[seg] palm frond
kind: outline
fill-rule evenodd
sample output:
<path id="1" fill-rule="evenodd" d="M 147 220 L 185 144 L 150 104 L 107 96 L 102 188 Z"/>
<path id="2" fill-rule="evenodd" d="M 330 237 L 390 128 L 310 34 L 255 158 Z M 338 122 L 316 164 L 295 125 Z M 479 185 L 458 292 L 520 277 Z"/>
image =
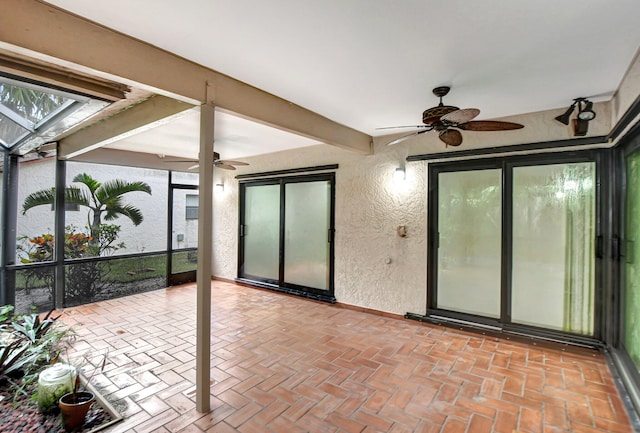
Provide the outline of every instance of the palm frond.
<path id="1" fill-rule="evenodd" d="M 151 195 L 151 188 L 147 183 L 139 181 L 133 182 L 129 182 L 116 179 L 117 180 L 106 181 L 96 193 L 96 197 L 99 201 L 101 203 L 106 205 L 111 200 L 124 194 L 131 192 L 144 192 Z"/>
<path id="2" fill-rule="evenodd" d="M 23 216 L 30 209 L 34 207 L 45 205 L 51 206 L 55 204 L 56 193 L 55 188 L 51 188 L 32 193 L 26 197 L 23 203 L 23 211 L 22 209 Z M 78 188 L 74 187 L 67 187 L 65 190 L 65 202 L 67 203 L 76 204 L 84 206 L 89 206 L 89 200 L 86 194 Z"/>
<path id="3" fill-rule="evenodd" d="M 75 182 L 84 184 L 90 191 L 92 195 L 99 189 L 102 184 L 87 173 L 82 173 L 75 176 L 72 181 Z"/>
<path id="4" fill-rule="evenodd" d="M 90 200 L 86 193 L 80 189 L 76 187 L 66 187 L 65 190 L 65 202 L 69 204 L 76 204 L 84 206 L 90 207 Z"/>
<path id="5" fill-rule="evenodd" d="M 34 207 L 45 205 L 53 205 L 55 202 L 55 188 L 51 188 L 49 189 L 43 190 L 32 193 L 27 196 L 24 201 L 23 204 L 22 214 L 25 215 L 28 210 Z"/>
<path id="6" fill-rule="evenodd" d="M 105 216 L 105 220 L 112 220 L 118 218 L 119 215 L 123 215 L 129 218 L 136 227 L 143 221 L 143 216 L 141 210 L 131 205 L 125 205 L 118 208 L 114 208 L 109 210 Z"/>

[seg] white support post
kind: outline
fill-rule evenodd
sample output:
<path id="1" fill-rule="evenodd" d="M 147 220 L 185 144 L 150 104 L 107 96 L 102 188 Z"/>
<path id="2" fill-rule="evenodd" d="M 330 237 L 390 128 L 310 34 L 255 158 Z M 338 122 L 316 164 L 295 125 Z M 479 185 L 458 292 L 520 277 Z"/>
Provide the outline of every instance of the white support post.
<path id="1" fill-rule="evenodd" d="M 213 244 L 212 233 L 213 211 L 213 176 L 215 109 L 211 104 L 203 104 L 200 108 L 200 141 L 199 164 L 199 198 L 198 221 L 198 255 L 197 278 L 197 300 L 196 304 L 197 316 L 196 351 L 196 410 L 201 413 L 210 412 L 210 345 L 211 323 L 211 296 L 212 252 Z"/>

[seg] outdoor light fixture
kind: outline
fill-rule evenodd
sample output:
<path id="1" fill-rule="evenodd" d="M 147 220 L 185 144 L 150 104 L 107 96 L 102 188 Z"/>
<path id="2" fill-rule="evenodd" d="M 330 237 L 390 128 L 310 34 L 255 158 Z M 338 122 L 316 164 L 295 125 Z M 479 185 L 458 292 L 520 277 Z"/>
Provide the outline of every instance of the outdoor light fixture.
<path id="1" fill-rule="evenodd" d="M 570 121 L 570 117 L 575 109 L 576 103 L 575 101 L 566 111 L 565 113 L 559 116 L 555 117 L 555 120 L 566 125 L 569 125 Z"/>
<path id="2" fill-rule="evenodd" d="M 404 167 L 399 167 L 395 169 L 394 174 L 394 181 L 397 182 L 404 181 L 406 177 L 406 175 Z"/>
<path id="3" fill-rule="evenodd" d="M 585 121 L 589 121 L 593 120 L 596 116 L 596 114 L 593 110 L 593 104 L 591 101 L 585 100 L 584 103 L 585 101 L 584 107 L 580 106 L 580 109 L 578 114 L 578 118 L 581 120 Z"/>
<path id="4" fill-rule="evenodd" d="M 592 120 L 597 116 L 593 108 L 593 103 L 585 98 L 581 97 L 580 98 L 576 98 L 572 104 L 562 115 L 555 117 L 555 120 L 565 125 L 569 125 L 571 121 L 571 116 L 576 108 L 577 106 L 578 110 L 577 119 L 573 120 L 574 136 L 583 136 L 587 134 L 588 130 L 588 122 Z"/>

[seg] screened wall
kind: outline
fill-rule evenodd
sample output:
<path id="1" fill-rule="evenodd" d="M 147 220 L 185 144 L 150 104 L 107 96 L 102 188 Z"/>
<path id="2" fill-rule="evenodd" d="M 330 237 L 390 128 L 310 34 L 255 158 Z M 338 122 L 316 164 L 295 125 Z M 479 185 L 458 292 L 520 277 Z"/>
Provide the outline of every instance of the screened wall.
<path id="1" fill-rule="evenodd" d="M 8 266 L 8 291 L 19 313 L 34 307 L 41 311 L 62 306 L 70 306 L 167 287 L 168 251 L 168 217 L 169 171 L 73 162 L 56 162 L 55 158 L 46 158 L 22 163 L 17 160 L 17 169 L 12 172 L 12 181 L 18 185 L 16 196 L 15 223 L 16 230 L 14 263 Z M 189 227 L 194 224 L 187 213 L 173 216 L 174 232 L 189 233 L 190 238 L 195 237 Z M 195 268 L 193 254 L 175 259 L 174 268 Z M 55 194 L 56 174 L 62 178 L 66 190 L 62 196 Z M 57 251 L 55 240 L 58 234 L 64 237 L 64 248 Z M 64 201 L 63 211 L 58 212 L 56 200 L 62 197 Z"/>

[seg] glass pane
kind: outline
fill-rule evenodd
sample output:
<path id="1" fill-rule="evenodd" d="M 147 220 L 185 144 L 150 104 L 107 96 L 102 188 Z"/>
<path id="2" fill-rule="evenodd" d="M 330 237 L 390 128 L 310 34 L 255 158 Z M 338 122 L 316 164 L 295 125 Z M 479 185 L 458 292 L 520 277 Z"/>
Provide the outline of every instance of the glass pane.
<path id="1" fill-rule="evenodd" d="M 193 190 L 189 190 L 173 189 L 173 206 L 172 213 L 173 217 L 172 238 L 172 249 L 191 248 L 196 248 L 198 245 L 198 229 L 197 208 L 195 208 L 196 218 L 189 218 L 193 215 L 187 212 L 186 204 L 195 200 L 196 207 L 198 203 L 198 194 Z"/>
<path id="2" fill-rule="evenodd" d="M 166 253 L 157 255 L 126 258 L 119 258 L 103 261 L 95 261 L 65 265 L 65 306 L 72 306 L 160 289 L 166 287 Z"/>
<path id="3" fill-rule="evenodd" d="M 185 272 L 196 271 L 197 269 L 197 260 L 198 250 L 193 250 L 191 251 L 186 251 L 176 252 L 172 254 L 172 265 L 171 269 L 173 274 L 176 274 Z"/>
<path id="4" fill-rule="evenodd" d="M 500 317 L 501 227 L 501 169 L 492 169 L 444 173 L 440 173 L 438 180 L 438 227 L 439 235 L 437 304 L 438 308 L 493 317 Z"/>
<path id="5" fill-rule="evenodd" d="M 319 289 L 328 290 L 330 245 L 328 241 L 328 235 L 330 227 L 330 183 L 326 181 L 291 183 L 285 185 L 285 282 Z"/>
<path id="6" fill-rule="evenodd" d="M 280 215 L 280 185 L 262 185 L 258 186 L 246 186 L 245 197 L 244 255 L 244 259 L 242 276 L 255 276 L 275 280 L 279 279 L 279 237 Z"/>
<path id="7" fill-rule="evenodd" d="M 525 324 L 589 335 L 593 333 L 594 272 L 595 260 L 594 248 L 595 230 L 595 163 L 575 163 L 525 167 L 516 167 L 513 171 L 513 247 L 512 278 L 512 321 Z"/>
<path id="8" fill-rule="evenodd" d="M 4 192 L 4 176 L 5 178 L 4 164 L 5 154 L 0 151 L 0 167 L 3 167 L 2 172 L 0 175 L 0 214 L 4 214 L 5 201 Z M 0 263 L 3 263 L 3 258 L 4 250 L 3 246 L 5 241 L 6 230 L 0 230 Z"/>
<path id="9" fill-rule="evenodd" d="M 54 308 L 54 296 L 55 270 L 54 266 L 48 266 L 46 267 L 31 267 L 15 271 L 16 280 L 15 295 L 15 313 L 20 314 L 30 313 L 33 306 L 38 312 L 49 311 Z"/>
<path id="10" fill-rule="evenodd" d="M 51 190 L 55 184 L 55 161 L 51 159 L 44 159 L 27 162 L 19 162 L 18 171 L 18 198 L 16 263 L 31 263 L 52 261 L 54 250 L 54 216 Z"/>
<path id="11" fill-rule="evenodd" d="M 93 237 L 88 244 L 88 255 L 108 256 L 158 251 L 165 251 L 167 247 L 167 195 L 168 171 L 75 162 L 68 162 L 67 167 L 66 185 L 75 187 L 88 198 L 88 202 L 77 207 L 68 207 L 65 214 L 67 235 L 75 234 L 81 244 L 81 235 Z M 95 200 L 89 196 L 87 184 L 91 181 L 83 176 L 88 176 L 100 185 Z M 74 248 L 66 248 L 66 258 L 75 258 L 80 251 L 79 244 Z M 127 213 L 132 209 L 142 219 L 130 218 Z M 113 203 L 116 198 L 120 206 L 107 208 L 108 203 Z M 151 193 L 146 192 L 140 186 L 150 187 Z M 101 215 L 95 220 L 96 208 Z M 184 220 L 184 212 L 180 217 Z"/>
<path id="12" fill-rule="evenodd" d="M 15 123 L 0 113 L 0 140 L 5 147 L 11 147 L 30 132 L 26 129 Z"/>
<path id="13" fill-rule="evenodd" d="M 175 184 L 193 185 L 197 186 L 199 182 L 199 178 L 197 173 L 191 173 L 174 171 L 172 174 L 172 183 Z"/>
<path id="14" fill-rule="evenodd" d="M 54 113 L 62 107 L 70 100 L 62 96 L 52 94 L 37 90 L 2 82 L 0 82 L 0 101 L 6 107 L 22 117 L 28 119 L 31 123 L 36 124 Z"/>
<path id="15" fill-rule="evenodd" d="M 623 308 L 623 343 L 635 365 L 640 371 L 640 152 L 635 152 L 627 157 L 626 164 L 627 180 L 625 225 L 626 229 L 626 262 L 624 266 Z"/>

